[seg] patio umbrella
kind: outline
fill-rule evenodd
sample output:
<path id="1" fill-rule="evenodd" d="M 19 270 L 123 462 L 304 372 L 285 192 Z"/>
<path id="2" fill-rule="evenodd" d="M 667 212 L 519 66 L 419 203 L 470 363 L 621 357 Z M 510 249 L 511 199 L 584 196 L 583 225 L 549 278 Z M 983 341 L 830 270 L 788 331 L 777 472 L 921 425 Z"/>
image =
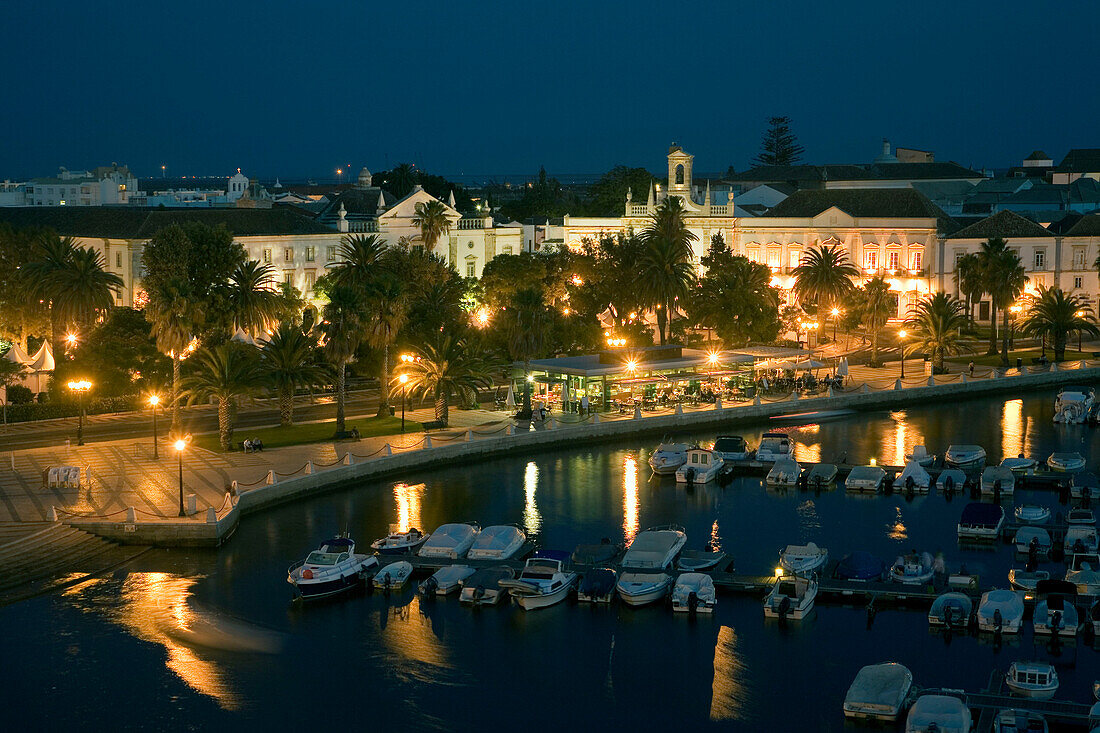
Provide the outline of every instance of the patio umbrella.
<path id="1" fill-rule="evenodd" d="M 570 398 L 570 393 L 568 380 L 567 382 L 563 382 L 561 393 L 561 400 L 563 407 L 569 402 Z"/>
<path id="2" fill-rule="evenodd" d="M 826 365 L 822 362 L 811 359 L 805 359 L 796 363 L 795 368 L 799 370 L 809 370 L 822 368 Z"/>
<path id="3" fill-rule="evenodd" d="M 783 370 L 793 370 L 797 368 L 796 364 L 790 361 L 784 360 L 780 360 L 773 362 L 768 363 L 768 369 Z"/>
<path id="4" fill-rule="evenodd" d="M 849 367 L 846 356 L 845 358 L 842 358 L 837 368 L 836 373 L 838 377 L 847 377 L 849 374 Z"/>
<path id="5" fill-rule="evenodd" d="M 511 384 L 509 384 L 508 391 L 505 403 L 506 407 L 511 408 L 516 408 L 516 402 L 513 387 Z"/>

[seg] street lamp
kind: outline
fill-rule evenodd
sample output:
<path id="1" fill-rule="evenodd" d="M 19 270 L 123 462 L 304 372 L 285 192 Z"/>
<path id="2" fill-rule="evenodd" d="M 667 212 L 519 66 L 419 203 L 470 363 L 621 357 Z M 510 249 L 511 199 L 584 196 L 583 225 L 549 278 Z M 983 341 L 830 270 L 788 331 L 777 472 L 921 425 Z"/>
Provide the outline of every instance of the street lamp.
<path id="1" fill-rule="evenodd" d="M 154 393 L 148 397 L 148 402 L 152 409 L 154 451 L 153 456 L 154 460 L 159 459 L 158 448 L 157 423 L 157 408 L 160 402 L 160 396 Z"/>
<path id="2" fill-rule="evenodd" d="M 406 387 L 408 380 L 408 374 L 401 374 L 398 379 L 402 387 L 401 422 L 401 432 L 403 433 L 405 429 L 405 414 L 406 392 Z"/>
<path id="3" fill-rule="evenodd" d="M 92 387 L 91 381 L 83 380 L 77 381 L 70 381 L 67 385 L 69 389 L 77 394 L 80 410 L 77 437 L 77 445 L 80 446 L 84 445 L 83 438 L 84 416 L 85 412 L 83 395 Z"/>
<path id="4" fill-rule="evenodd" d="M 833 307 L 830 312 L 833 319 L 833 331 L 832 338 L 834 345 L 836 341 L 837 322 L 840 314 L 840 309 L 836 307 Z"/>
<path id="5" fill-rule="evenodd" d="M 1078 347 L 1079 353 L 1083 352 L 1082 339 L 1082 331 L 1079 327 L 1078 332 Z M 1087 314 L 1087 310 L 1081 309 L 1083 310 L 1079 310 L 1074 314 L 1079 318 L 1084 318 Z"/>
<path id="6" fill-rule="evenodd" d="M 186 440 L 177 439 L 174 444 L 178 457 L 179 505 L 178 517 L 185 517 L 183 494 L 184 490 L 183 480 L 182 463 L 183 453 L 187 445 Z"/>
<path id="7" fill-rule="evenodd" d="M 898 332 L 900 343 L 900 366 L 901 364 L 900 373 L 900 378 L 905 379 L 904 369 L 905 363 L 904 342 L 908 334 L 906 330 L 902 329 Z"/>

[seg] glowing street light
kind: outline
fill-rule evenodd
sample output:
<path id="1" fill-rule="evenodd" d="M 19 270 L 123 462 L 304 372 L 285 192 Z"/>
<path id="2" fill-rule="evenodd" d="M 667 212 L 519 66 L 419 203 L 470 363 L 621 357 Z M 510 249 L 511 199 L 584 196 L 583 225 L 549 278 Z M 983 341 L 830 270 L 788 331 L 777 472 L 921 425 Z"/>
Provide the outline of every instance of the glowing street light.
<path id="1" fill-rule="evenodd" d="M 183 439 L 177 439 L 174 443 L 174 447 L 177 452 L 178 460 L 178 474 L 179 497 L 178 517 L 185 517 L 184 504 L 184 490 L 182 464 L 183 453 L 187 446 L 187 441 Z"/>
<path id="2" fill-rule="evenodd" d="M 74 333 L 68 333 L 65 338 L 69 346 L 75 346 L 78 340 L 78 336 Z"/>
<path id="3" fill-rule="evenodd" d="M 902 329 L 898 332 L 900 343 L 900 378 L 905 379 L 904 369 L 905 363 L 904 342 L 908 335 L 906 330 Z"/>
<path id="4" fill-rule="evenodd" d="M 153 456 L 154 460 L 159 459 L 158 448 L 157 421 L 157 408 L 160 403 L 160 395 L 155 393 L 148 396 L 148 404 L 152 407 L 153 427 L 153 431 L 154 451 Z"/>
<path id="5" fill-rule="evenodd" d="M 401 374 L 398 378 L 402 388 L 401 407 L 401 432 L 403 433 L 405 429 L 405 421 L 406 387 L 409 378 L 407 374 Z"/>
<path id="6" fill-rule="evenodd" d="M 71 381 L 67 384 L 69 389 L 77 394 L 80 408 L 77 437 L 77 445 L 80 446 L 84 445 L 83 434 L 85 410 L 84 403 L 84 394 L 90 390 L 92 386 L 92 382 L 85 380 Z"/>
<path id="7" fill-rule="evenodd" d="M 837 324 L 839 316 L 841 312 L 839 308 L 833 307 L 830 312 L 833 319 L 833 330 L 832 339 L 835 345 L 836 340 L 836 336 Z"/>

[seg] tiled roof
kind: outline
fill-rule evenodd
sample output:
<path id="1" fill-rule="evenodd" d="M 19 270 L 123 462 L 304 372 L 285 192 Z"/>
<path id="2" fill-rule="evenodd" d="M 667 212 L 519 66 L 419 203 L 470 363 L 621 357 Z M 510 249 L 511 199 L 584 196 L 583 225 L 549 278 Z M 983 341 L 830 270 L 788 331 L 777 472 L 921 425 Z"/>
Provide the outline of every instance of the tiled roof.
<path id="1" fill-rule="evenodd" d="M 368 188 L 350 188 L 330 197 L 330 203 L 321 213 L 321 218 L 335 219 L 342 202 L 348 217 L 361 218 L 372 218 L 377 216 L 379 212 L 379 197 L 384 194 L 385 198 L 385 208 L 391 207 L 397 200 L 396 196 L 378 187 Z"/>
<path id="2" fill-rule="evenodd" d="M 941 221 L 941 227 L 949 230 L 954 228 L 950 218 L 944 212 L 921 193 L 911 188 L 884 189 L 834 189 L 797 191 L 768 211 L 767 217 L 791 217 L 802 218 L 813 217 L 834 206 L 854 217 L 893 218 L 933 218 Z"/>
<path id="3" fill-rule="evenodd" d="M 1084 236 L 1095 237 L 1100 236 L 1100 212 L 1084 216 L 1071 228 L 1066 232 L 1066 236 Z"/>
<path id="4" fill-rule="evenodd" d="M 1058 172 L 1077 172 L 1081 173 L 1100 172 L 1100 148 L 1071 149 L 1055 169 Z"/>
<path id="5" fill-rule="evenodd" d="M 130 207 L 90 207 L 0 207 L 0 220 L 16 227 L 49 227 L 62 236 L 145 239 L 167 226 L 189 222 L 199 222 L 212 226 L 224 224 L 229 231 L 238 236 L 325 233 L 333 231 L 305 216 L 283 207 L 266 209 L 206 208 L 185 208 L 173 209 Z"/>
<path id="6" fill-rule="evenodd" d="M 1053 233 L 1036 223 L 1012 211 L 1002 211 L 963 228 L 950 235 L 950 239 L 989 239 L 995 237 L 1001 237 L 1007 239 L 1018 237 L 1032 238 L 1039 237 L 1054 237 Z"/>
<path id="7" fill-rule="evenodd" d="M 973 180 L 983 178 L 982 174 L 952 162 L 912 163 L 901 163 L 893 162 L 866 166 L 846 164 L 778 166 L 759 166 L 726 178 L 730 181 L 748 181 L 801 183 L 853 180 L 933 180 L 954 179 Z"/>
<path id="8" fill-rule="evenodd" d="M 1025 158 L 1025 160 L 1050 160 L 1051 158 L 1044 151 L 1038 150 L 1034 150 L 1030 155 Z"/>

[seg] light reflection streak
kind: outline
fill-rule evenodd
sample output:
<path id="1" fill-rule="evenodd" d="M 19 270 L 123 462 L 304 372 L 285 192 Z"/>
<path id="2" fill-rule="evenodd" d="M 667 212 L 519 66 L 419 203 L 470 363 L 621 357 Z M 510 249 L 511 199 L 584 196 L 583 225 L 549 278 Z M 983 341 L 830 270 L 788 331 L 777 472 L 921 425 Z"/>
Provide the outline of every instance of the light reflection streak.
<path id="1" fill-rule="evenodd" d="M 730 626 L 720 626 L 714 652 L 712 694 L 709 720 L 736 720 L 741 718 L 746 696 L 746 691 L 743 681 L 745 669 L 738 653 L 737 635 Z"/>
<path id="2" fill-rule="evenodd" d="M 535 462 L 531 461 L 526 466 L 524 474 L 525 504 L 523 519 L 525 530 L 529 537 L 537 533 L 541 526 L 541 516 L 536 505 L 536 492 L 538 484 L 539 471 Z"/>
<path id="3" fill-rule="evenodd" d="M 638 468 L 636 458 L 628 455 L 624 460 L 623 497 L 623 531 L 626 542 L 632 541 L 638 530 Z"/>
<path id="4" fill-rule="evenodd" d="M 399 483 L 394 485 L 394 495 L 397 509 L 398 525 L 395 531 L 400 532 L 407 532 L 412 528 L 424 529 L 421 525 L 421 501 L 425 487 L 424 484 L 411 485 Z"/>
<path id="5" fill-rule="evenodd" d="M 1001 428 L 1002 432 L 1002 457 L 1015 457 L 1024 453 L 1025 422 L 1023 416 L 1023 400 L 1019 399 L 1005 401 L 1002 410 Z"/>
<path id="6" fill-rule="evenodd" d="M 894 461 L 893 465 L 898 466 L 904 466 L 906 463 L 905 454 L 906 456 L 906 430 L 907 426 L 903 416 L 901 419 L 895 418 L 895 444 Z"/>
<path id="7" fill-rule="evenodd" d="M 908 533 L 907 528 L 903 521 L 901 508 L 897 506 L 895 521 L 888 526 L 887 536 L 891 539 L 899 542 L 908 538 Z"/>
<path id="8" fill-rule="evenodd" d="M 386 623 L 381 630 L 382 640 L 387 649 L 408 662 L 418 663 L 433 668 L 452 669 L 446 649 L 432 628 L 431 619 L 420 608 L 420 596 L 414 596 L 409 605 L 384 609 L 382 613 L 390 614 L 395 623 Z M 438 675 L 427 669 L 419 668 L 414 664 L 393 665 L 395 673 L 409 681 L 438 682 Z"/>
<path id="9" fill-rule="evenodd" d="M 807 444 L 800 442 L 794 443 L 795 456 L 795 460 L 800 462 L 821 463 L 821 447 L 820 443 Z"/>
<path id="10" fill-rule="evenodd" d="M 710 543 L 709 543 L 713 550 L 718 551 L 721 549 L 721 538 L 717 519 L 715 519 L 712 525 L 710 535 Z"/>

